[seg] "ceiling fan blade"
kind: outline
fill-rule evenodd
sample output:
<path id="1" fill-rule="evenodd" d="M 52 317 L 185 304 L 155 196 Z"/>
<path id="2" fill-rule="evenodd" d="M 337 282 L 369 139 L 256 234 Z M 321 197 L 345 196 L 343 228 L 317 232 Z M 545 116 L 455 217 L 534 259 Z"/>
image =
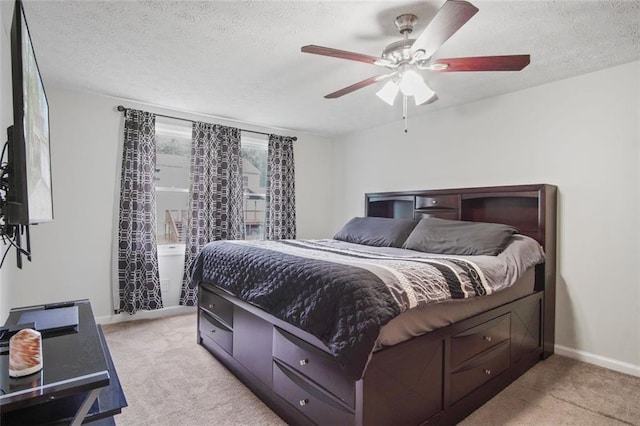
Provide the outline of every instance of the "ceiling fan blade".
<path id="1" fill-rule="evenodd" d="M 314 45 L 308 45 L 301 48 L 302 52 L 338 58 L 385 66 L 390 66 L 394 64 L 382 58 L 368 55 L 331 48 Z"/>
<path id="2" fill-rule="evenodd" d="M 354 91 L 368 86 L 377 82 L 385 79 L 393 75 L 394 73 L 385 74 L 374 76 L 356 83 L 332 93 L 325 96 L 325 98 L 330 99 L 337 98 L 350 93 Z"/>
<path id="3" fill-rule="evenodd" d="M 444 58 L 436 60 L 431 63 L 431 70 L 441 72 L 483 71 L 520 71 L 530 63 L 530 55 L 507 55 L 503 56 L 470 57 L 456 58 Z"/>
<path id="4" fill-rule="evenodd" d="M 423 32 L 415 41 L 410 50 L 415 53 L 416 51 L 421 50 L 425 52 L 423 58 L 429 58 L 456 32 L 474 15 L 478 12 L 477 8 L 469 2 L 460 0 L 447 0 L 439 10 Z"/>

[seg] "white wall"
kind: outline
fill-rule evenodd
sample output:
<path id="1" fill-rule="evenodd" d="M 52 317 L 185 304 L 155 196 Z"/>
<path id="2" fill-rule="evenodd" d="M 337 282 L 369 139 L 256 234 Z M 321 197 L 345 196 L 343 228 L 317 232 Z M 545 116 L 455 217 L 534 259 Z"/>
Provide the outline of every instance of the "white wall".
<path id="1" fill-rule="evenodd" d="M 556 340 L 559 350 L 597 362 L 625 371 L 640 375 L 640 312 L 639 277 L 640 181 L 639 172 L 640 116 L 639 97 L 640 61 L 467 105 L 410 118 L 409 133 L 405 136 L 400 122 L 348 135 L 336 140 L 334 163 L 336 180 L 333 187 L 336 199 L 333 227 L 338 227 L 352 216 L 363 215 L 364 192 L 535 183 L 554 183 L 559 189 L 558 287 L 557 294 Z"/>
<path id="2" fill-rule="evenodd" d="M 15 306 L 81 298 L 90 298 L 95 316 L 103 318 L 112 316 L 111 262 L 112 240 L 116 234 L 113 228 L 114 207 L 117 201 L 116 190 L 119 174 L 123 115 L 115 109 L 118 104 L 154 112 L 202 120 L 207 119 L 116 99 L 46 86 L 51 111 L 51 133 L 54 204 L 54 223 L 36 226 L 32 233 L 33 262 L 16 275 L 9 304 Z M 332 141 L 299 133 L 294 152 L 296 163 L 298 232 L 299 238 L 312 238 L 323 236 L 330 218 L 327 201 L 330 197 L 329 173 L 327 169 L 332 153 Z M 215 123 L 237 125 L 210 118 Z M 268 130 L 241 125 L 252 130 Z"/>
<path id="3" fill-rule="evenodd" d="M 107 315 L 111 310 L 110 272 L 111 256 L 112 216 L 120 123 L 118 114 L 113 112 L 113 103 L 102 99 L 62 92 L 46 87 L 50 107 L 53 198 L 54 202 L 54 222 L 32 227 L 32 263 L 26 263 L 22 271 L 15 275 L 11 301 L 13 306 L 19 306 L 84 298 L 91 299 L 95 315 Z"/>

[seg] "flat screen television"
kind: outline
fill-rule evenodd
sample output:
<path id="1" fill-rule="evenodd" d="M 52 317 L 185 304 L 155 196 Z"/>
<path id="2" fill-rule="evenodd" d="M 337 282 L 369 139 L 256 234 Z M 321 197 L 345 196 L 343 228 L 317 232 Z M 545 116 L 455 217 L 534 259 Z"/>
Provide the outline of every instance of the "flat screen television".
<path id="1" fill-rule="evenodd" d="M 8 180 L 6 222 L 11 225 L 29 225 L 53 221 L 53 199 L 50 154 L 49 110 L 47 99 L 28 28 L 21 0 L 16 0 L 11 33 L 11 54 L 13 89 L 14 125 L 10 132 L 8 152 L 9 175 Z"/>
<path id="2" fill-rule="evenodd" d="M 0 267 L 10 247 L 16 247 L 18 268 L 22 266 L 21 255 L 26 254 L 30 261 L 29 225 L 53 221 L 53 202 L 48 102 L 34 50 L 21 0 L 16 0 L 11 30 L 11 56 L 14 123 L 7 129 L 8 137 L 6 148 L 8 154 L 6 164 L 2 164 L 1 189 L 5 190 L 1 197 L 0 212 L 3 221 L 0 233 L 4 242 L 10 244 L 0 262 Z M 26 233 L 26 250 L 22 248 L 21 237 Z"/>

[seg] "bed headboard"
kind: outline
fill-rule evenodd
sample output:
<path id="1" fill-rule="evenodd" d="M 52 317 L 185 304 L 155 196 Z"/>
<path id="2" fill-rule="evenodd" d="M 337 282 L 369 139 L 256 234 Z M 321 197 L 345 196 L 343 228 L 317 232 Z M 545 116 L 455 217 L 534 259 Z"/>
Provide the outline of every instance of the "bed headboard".
<path id="1" fill-rule="evenodd" d="M 544 292 L 544 349 L 545 357 L 553 353 L 554 338 L 556 255 L 556 222 L 557 190 L 556 186 L 545 184 L 524 185 L 410 191 L 373 193 L 365 193 L 365 216 L 411 218 L 436 217 L 445 219 L 508 224 L 517 227 L 521 233 L 537 240 L 545 250 L 546 259 L 545 264 L 536 269 L 536 289 Z"/>
<path id="2" fill-rule="evenodd" d="M 548 243 L 555 243 L 556 186 L 542 184 L 540 185 L 528 185 L 431 190 L 373 193 L 366 193 L 365 208 L 366 216 L 405 218 L 435 217 L 454 220 L 500 223 L 515 226 L 522 234 L 535 238 L 546 250 Z"/>

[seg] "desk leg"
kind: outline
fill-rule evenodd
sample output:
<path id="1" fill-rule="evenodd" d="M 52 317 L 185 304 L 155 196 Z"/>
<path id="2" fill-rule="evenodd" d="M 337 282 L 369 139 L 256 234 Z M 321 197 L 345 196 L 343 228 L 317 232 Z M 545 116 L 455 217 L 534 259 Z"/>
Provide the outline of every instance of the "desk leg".
<path id="1" fill-rule="evenodd" d="M 89 393 L 79 408 L 73 420 L 70 424 L 70 426 L 79 426 L 81 425 L 89 410 L 99 395 L 103 388 L 98 388 L 90 391 Z"/>

